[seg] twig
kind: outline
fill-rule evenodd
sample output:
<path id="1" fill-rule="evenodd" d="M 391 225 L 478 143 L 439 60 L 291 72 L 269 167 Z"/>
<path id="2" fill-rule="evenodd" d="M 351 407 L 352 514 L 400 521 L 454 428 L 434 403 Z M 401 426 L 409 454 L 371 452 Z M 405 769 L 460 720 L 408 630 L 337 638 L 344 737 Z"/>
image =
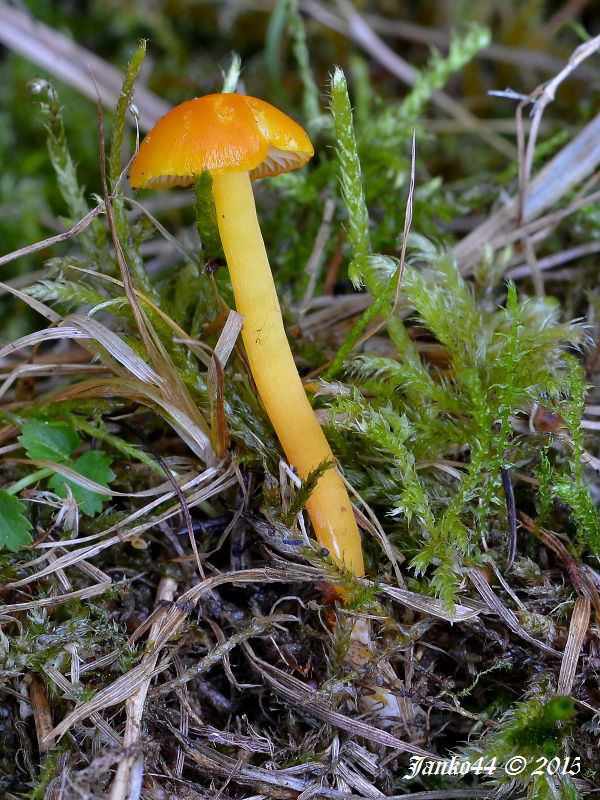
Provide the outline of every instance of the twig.
<path id="1" fill-rule="evenodd" d="M 43 756 L 53 748 L 55 743 L 55 737 L 50 734 L 53 728 L 52 714 L 45 689 L 37 677 L 30 674 L 26 678 L 26 684 L 32 709 L 40 755 Z"/>

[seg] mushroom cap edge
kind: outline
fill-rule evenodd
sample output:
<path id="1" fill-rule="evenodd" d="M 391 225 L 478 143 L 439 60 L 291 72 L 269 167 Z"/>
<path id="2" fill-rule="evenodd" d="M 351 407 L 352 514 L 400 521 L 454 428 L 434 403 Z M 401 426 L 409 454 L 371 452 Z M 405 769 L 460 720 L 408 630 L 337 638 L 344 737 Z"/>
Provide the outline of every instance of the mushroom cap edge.
<path id="1" fill-rule="evenodd" d="M 204 170 L 214 173 L 248 170 L 252 179 L 275 175 L 305 166 L 314 153 L 311 142 L 301 126 L 281 111 L 265 101 L 249 96 L 229 93 L 207 95 L 187 101 L 175 107 L 160 119 L 144 139 L 132 163 L 129 177 L 132 188 L 166 188 L 191 185 Z"/>

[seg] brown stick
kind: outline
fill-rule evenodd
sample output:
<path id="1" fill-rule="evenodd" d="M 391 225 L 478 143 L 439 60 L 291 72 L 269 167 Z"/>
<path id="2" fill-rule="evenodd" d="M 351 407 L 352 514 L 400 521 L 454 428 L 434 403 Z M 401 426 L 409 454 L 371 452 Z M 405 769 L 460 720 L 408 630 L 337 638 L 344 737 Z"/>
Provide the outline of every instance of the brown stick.
<path id="1" fill-rule="evenodd" d="M 27 686 L 33 714 L 39 751 L 42 758 L 53 748 L 56 740 L 54 736 L 49 735 L 54 727 L 53 723 L 52 714 L 45 689 L 40 680 L 32 675 L 28 675 Z"/>

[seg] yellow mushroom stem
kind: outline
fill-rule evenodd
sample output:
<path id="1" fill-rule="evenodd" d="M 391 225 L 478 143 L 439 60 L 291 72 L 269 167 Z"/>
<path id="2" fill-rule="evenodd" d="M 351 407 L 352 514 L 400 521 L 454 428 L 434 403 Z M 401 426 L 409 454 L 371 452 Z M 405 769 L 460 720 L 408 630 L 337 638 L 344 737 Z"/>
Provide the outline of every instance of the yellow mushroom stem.
<path id="1" fill-rule="evenodd" d="M 249 173 L 245 171 L 213 174 L 213 191 L 219 230 L 235 296 L 237 310 L 244 318 L 242 334 L 253 377 L 266 410 L 288 460 L 303 479 L 324 460 L 333 460 L 332 451 L 310 404 L 296 368 L 284 327 L 275 286 L 258 221 Z M 321 476 L 306 506 L 319 543 L 329 551 L 332 558 L 358 576 L 364 575 L 364 564 L 360 537 L 347 491 L 337 470 L 332 467 Z"/>

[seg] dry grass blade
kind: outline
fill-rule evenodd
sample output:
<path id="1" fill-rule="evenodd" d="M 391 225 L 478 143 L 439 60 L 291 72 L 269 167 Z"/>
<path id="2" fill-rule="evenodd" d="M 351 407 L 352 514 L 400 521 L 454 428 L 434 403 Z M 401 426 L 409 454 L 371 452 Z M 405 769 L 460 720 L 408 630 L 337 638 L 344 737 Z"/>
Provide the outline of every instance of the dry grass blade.
<path id="1" fill-rule="evenodd" d="M 166 323 L 180 339 L 187 340 L 187 334 L 165 311 L 150 298 L 138 289 L 133 286 L 133 292 L 136 298 L 160 317 L 162 321 Z M 123 289 L 125 288 L 123 281 L 108 275 L 103 274 L 71 263 L 68 268 L 73 271 L 87 275 L 99 281 L 110 283 Z"/>
<path id="2" fill-rule="evenodd" d="M 430 597 L 402 588 L 374 582 L 361 578 L 356 580 L 357 584 L 367 587 L 387 596 L 408 608 L 451 623 L 463 622 L 475 618 L 480 614 L 480 610 L 457 602 L 452 612 L 437 598 Z M 285 560 L 274 553 L 270 551 L 269 556 L 271 562 L 277 569 L 286 570 L 290 580 L 297 581 L 319 581 L 324 579 L 331 580 L 331 576 L 326 574 L 324 570 L 315 567 L 292 563 Z"/>
<path id="3" fill-rule="evenodd" d="M 0 282 L 0 287 L 4 292 L 20 299 L 41 315 L 53 323 L 57 323 L 61 321 L 61 316 L 55 312 L 48 306 L 9 284 Z M 0 258 L 0 266 L 4 263 Z"/>
<path id="4" fill-rule="evenodd" d="M 150 678 L 140 683 L 133 695 L 128 698 L 126 704 L 126 722 L 124 738 L 124 747 L 134 747 L 141 740 L 141 725 L 147 693 L 150 685 Z M 110 800 L 125 800 L 132 795 L 132 768 L 138 756 L 127 755 L 120 762 L 111 789 Z M 155 601 L 157 606 L 164 602 L 171 602 L 177 589 L 177 584 L 172 578 L 166 577 L 159 582 Z M 160 632 L 166 612 L 163 607 L 156 616 L 149 633 L 148 644 L 150 648 Z M 153 670 L 158 658 L 158 651 L 151 651 L 143 658 Z M 142 755 L 142 772 L 143 770 L 143 753 Z"/>
<path id="5" fill-rule="evenodd" d="M 583 44 L 575 50 L 566 66 L 551 80 L 540 86 L 530 95 L 519 102 L 516 112 L 519 164 L 518 220 L 522 223 L 529 186 L 537 141 L 543 114 L 547 105 L 554 100 L 556 92 L 559 86 L 577 67 L 585 59 L 592 55 L 600 46 L 600 36 Z M 539 266 L 531 239 L 527 235 L 523 243 L 535 290 L 538 296 L 544 296 L 544 284 L 541 270 Z M 523 121 L 523 112 L 525 107 L 533 102 L 533 109 L 531 115 L 531 124 L 527 144 L 525 144 L 525 133 Z"/>
<path id="6" fill-rule="evenodd" d="M 600 252 L 600 242 L 593 241 L 588 243 L 564 250 L 538 260 L 538 267 L 541 271 L 553 269 L 555 267 L 581 258 L 588 255 L 592 255 Z M 514 281 L 528 276 L 531 272 L 530 266 L 523 264 L 519 264 L 507 271 L 506 276 Z"/>
<path id="7" fill-rule="evenodd" d="M 71 559 L 73 554 L 69 557 L 65 545 L 75 547 L 90 541 L 94 541 L 116 530 L 121 530 L 140 517 L 144 517 L 153 509 L 176 496 L 177 491 L 168 491 L 156 500 L 133 513 L 129 517 L 97 534 L 77 539 L 45 542 L 40 542 L 36 547 L 44 550 L 48 548 L 57 549 L 64 555 Z M 110 577 L 94 566 L 84 560 L 72 561 L 70 563 L 99 583 L 110 581 Z M 212 469 L 182 484 L 181 491 L 192 488 L 211 477 L 218 475 L 218 470 Z M 36 580 L 36 575 L 19 580 L 15 585 L 23 586 Z M 30 569 L 46 559 L 46 554 L 27 563 Z M 147 521 L 146 527 L 151 527 L 155 524 L 155 520 L 151 519 Z M 168 513 L 172 515 L 176 511 L 176 507 L 171 507 Z M 163 489 L 171 485 L 170 481 L 160 487 Z M 135 530 L 137 534 L 142 532 L 139 527 Z M 147 492 L 141 492 L 138 496 L 147 495 Z M 151 493 L 156 493 L 154 489 Z"/>
<path id="8" fill-rule="evenodd" d="M 348 32 L 351 38 L 377 61 L 399 79 L 410 86 L 414 86 L 416 81 L 417 73 L 416 69 L 393 51 L 385 43 L 371 28 L 348 0 L 337 0 L 348 24 Z M 512 144 L 497 134 L 483 122 L 443 91 L 439 90 L 433 93 L 432 101 L 448 114 L 456 118 L 465 128 L 476 132 L 493 147 L 512 160 L 516 152 Z"/>
<path id="9" fill-rule="evenodd" d="M 95 397 L 128 399 L 134 402 L 156 409 L 161 415 L 176 431 L 182 440 L 199 459 L 206 463 L 215 463 L 215 455 L 212 449 L 210 437 L 205 430 L 205 423 L 197 424 L 197 420 L 190 418 L 185 411 L 165 398 L 161 390 L 133 379 L 119 378 L 107 378 L 80 382 L 64 389 L 54 391 L 45 396 L 46 402 L 82 399 Z"/>
<path id="10" fill-rule="evenodd" d="M 64 323 L 72 323 L 90 338 L 96 341 L 110 353 L 120 364 L 126 368 L 127 372 L 142 382 L 163 388 L 164 380 L 154 369 L 141 358 L 118 336 L 105 325 L 90 317 L 77 314 L 72 314 L 65 318 Z"/>
<path id="11" fill-rule="evenodd" d="M 28 287 L 34 283 L 46 277 L 46 269 L 40 269 L 38 270 L 34 270 L 21 275 L 19 275 L 7 280 L 7 285 L 17 289 L 23 289 Z M 0 284 L 0 298 L 8 293 Z"/>
<path id="12" fill-rule="evenodd" d="M 161 626 L 144 660 L 108 686 L 96 693 L 93 698 L 79 706 L 72 712 L 52 731 L 52 735 L 61 738 L 72 726 L 77 724 L 94 712 L 126 701 L 142 683 L 150 679 L 154 673 L 155 662 L 149 657 L 160 652 L 165 645 L 178 631 L 188 615 L 194 608 L 201 596 L 209 592 L 214 588 L 224 583 L 277 582 L 289 580 L 289 574 L 275 570 L 258 569 L 220 575 L 204 580 L 184 593 L 166 613 Z M 158 668 L 161 672 L 167 665 L 163 663 Z"/>
<path id="13" fill-rule="evenodd" d="M 123 702 L 136 693 L 138 687 L 151 678 L 155 665 L 147 659 L 124 675 L 109 686 L 97 693 L 93 698 L 77 708 L 72 712 L 58 725 L 54 729 L 50 735 L 60 739 L 69 729 L 94 713 Z M 158 651 L 159 647 L 155 647 L 151 652 Z M 160 650 L 164 644 L 164 638 L 160 645 Z M 167 667 L 165 662 L 160 669 Z"/>
<path id="14" fill-rule="evenodd" d="M 255 617 L 250 626 L 232 634 L 191 667 L 173 679 L 155 688 L 150 692 L 153 696 L 166 694 L 181 687 L 191 680 L 205 673 L 218 663 L 227 658 L 230 652 L 242 643 L 252 638 L 263 635 L 276 625 L 286 622 L 298 622 L 297 618 L 290 615 L 280 614 L 274 614 L 267 617 Z"/>
<path id="15" fill-rule="evenodd" d="M 586 206 L 596 204 L 600 199 L 600 191 L 596 191 L 591 193 L 580 196 L 564 207 L 516 228 L 501 234 L 496 239 L 492 239 L 489 243 L 490 247 L 494 250 L 507 245 L 512 244 L 535 233 L 542 235 L 546 235 L 549 229 L 555 226 L 560 222 L 575 212 Z"/>
<path id="16" fill-rule="evenodd" d="M 152 510 L 176 496 L 178 492 L 169 490 L 171 481 L 151 490 L 146 490 L 136 494 L 140 497 L 158 493 L 158 489 L 166 490 L 160 497 L 127 516 L 126 518 L 96 534 L 72 540 L 56 542 L 41 542 L 37 548 L 75 546 L 92 541 L 95 541 L 116 531 L 126 529 L 128 525 L 141 517 L 147 516 Z M 222 473 L 216 468 L 208 468 L 208 469 L 188 480 L 184 480 L 183 476 L 179 476 L 181 491 L 187 491 L 210 479 L 215 478 L 217 487 L 220 481 L 231 477 L 230 470 Z"/>
<path id="17" fill-rule="evenodd" d="M 536 219 L 542 212 L 556 204 L 587 177 L 595 171 L 600 163 L 600 113 L 585 126 L 582 131 L 560 150 L 558 154 L 535 176 L 529 185 L 522 216 L 525 221 Z M 501 209 L 493 214 L 457 244 L 453 249 L 453 255 L 463 274 L 470 274 L 474 265 L 482 255 L 486 246 L 491 245 L 495 249 L 506 244 L 506 238 L 503 232 L 513 228 L 519 217 L 519 196 L 515 195 Z"/>
<path id="18" fill-rule="evenodd" d="M 126 371 L 139 379 L 141 383 L 124 380 L 120 385 L 120 392 L 116 391 L 118 383 L 95 382 L 95 396 L 99 396 L 98 391 L 101 385 L 114 387 L 115 392 L 110 392 L 108 396 L 122 395 L 144 402 L 150 401 L 163 410 L 167 419 L 194 453 L 206 463 L 215 463 L 216 457 L 212 449 L 208 427 L 190 397 L 186 388 L 161 344 L 156 345 L 158 339 L 138 305 L 136 295 L 132 289 L 129 298 L 139 311 L 140 323 L 146 331 L 146 339 L 155 355 L 155 360 L 166 374 L 159 374 L 134 353 L 132 349 L 108 328 L 95 320 L 75 314 L 66 318 L 105 348 Z M 60 322 L 60 317 L 46 305 L 5 284 L 0 284 L 12 294 L 27 302 L 30 306 L 53 322 Z M 80 395 L 87 388 L 84 382 L 66 390 Z M 96 345 L 92 344 L 87 346 L 94 355 L 97 350 Z M 113 369 L 119 374 L 120 368 L 112 362 Z M 89 340 L 81 337 L 84 342 Z M 79 338 L 79 331 L 75 336 Z"/>
<path id="19" fill-rule="evenodd" d="M 86 214 L 69 229 L 61 233 L 11 252 L 0 257 L 0 267 L 20 258 L 40 251 L 67 240 L 75 237 L 89 226 L 93 220 L 105 210 L 105 203 L 100 203 Z M 8 283 L 0 283 L 0 294 L 9 293 L 19 297 L 52 321 L 60 321 L 60 316 L 43 304 L 18 290 L 20 285 L 28 285 L 45 274 L 45 269 L 35 273 L 31 273 L 24 284 L 21 280 L 13 280 Z M 111 200 L 119 191 L 128 167 L 126 167 L 118 178 L 113 192 L 110 196 Z M 0 0 L 0 21 L 6 7 Z M 0 25 L 0 37 L 2 32 Z"/>
<path id="20" fill-rule="evenodd" d="M 557 536 L 550 531 L 535 524 L 533 520 L 523 512 L 519 512 L 519 518 L 527 531 L 541 540 L 558 558 L 566 571 L 573 586 L 577 592 L 588 597 L 594 608 L 597 619 L 600 620 L 600 597 L 593 581 L 581 570 L 580 566 Z"/>
<path id="21" fill-rule="evenodd" d="M 449 610 L 440 600 L 415 593 L 408 590 L 383 584 L 369 584 L 380 592 L 410 609 L 453 623 L 465 621 L 477 617 L 481 611 L 460 604 L 456 604 L 453 611 Z"/>
<path id="22" fill-rule="evenodd" d="M 224 369 L 234 347 L 243 325 L 243 317 L 235 311 L 230 310 L 216 345 L 210 361 L 207 378 L 211 411 L 211 428 L 213 432 L 213 445 L 217 451 L 219 458 L 225 457 L 229 444 L 229 433 L 225 414 L 224 401 Z"/>
<path id="23" fill-rule="evenodd" d="M 245 764 L 243 760 L 237 760 L 221 753 L 215 749 L 211 749 L 182 735 L 177 729 L 167 723 L 168 728 L 181 744 L 187 754 L 203 772 L 212 778 L 218 776 L 244 786 L 250 786 L 256 791 L 261 792 L 259 796 L 296 800 L 302 792 L 307 792 L 307 797 L 321 797 L 330 800 L 347 800 L 356 795 L 350 795 L 291 775 L 284 770 L 268 770 L 261 767 Z"/>
<path id="24" fill-rule="evenodd" d="M 234 310 L 230 310 L 227 316 L 227 319 L 215 347 L 214 353 L 223 369 L 226 366 L 243 326 L 243 317 Z"/>
<path id="25" fill-rule="evenodd" d="M 129 529 L 125 533 L 120 532 L 96 544 L 81 548 L 72 553 L 67 553 L 59 558 L 52 564 L 32 575 L 8 585 L 8 588 L 16 588 L 27 584 L 53 573 L 58 569 L 64 569 L 95 556 L 99 553 L 117 543 L 123 543 L 135 538 L 148 529 L 181 512 L 179 503 L 170 507 L 157 517 L 147 519 L 142 523 Z M 237 477 L 231 477 L 231 473 L 226 473 L 217 478 L 213 483 L 193 493 L 187 500 L 188 507 L 192 507 L 207 500 L 214 495 L 231 487 L 237 482 Z M 47 598 L 37 602 L 44 604 L 53 601 L 55 598 Z M 118 524 L 108 529 L 120 531 L 120 525 Z M 68 541 L 62 541 L 61 546 L 67 545 Z"/>
<path id="26" fill-rule="evenodd" d="M 505 467 L 501 467 L 501 477 L 504 490 L 507 513 L 507 517 L 509 532 L 509 544 L 507 558 L 506 569 L 511 570 L 515 559 L 517 546 L 517 524 L 515 498 L 510 468 Z"/>
<path id="27" fill-rule="evenodd" d="M 229 733 L 218 729 L 211 725 L 200 724 L 195 726 L 193 730 L 195 734 L 211 742 L 252 752 L 268 754 L 272 754 L 273 750 L 272 745 L 267 738 L 259 738 L 255 736 L 246 736 L 241 734 Z"/>
<path id="28" fill-rule="evenodd" d="M 129 197 L 122 198 L 133 208 L 139 210 L 152 224 L 165 240 L 191 264 L 197 267 L 198 263 L 198 255 L 193 251 L 188 249 L 162 225 L 156 217 L 152 214 L 140 203 L 135 198 Z"/>
<path id="29" fill-rule="evenodd" d="M 306 289 L 299 308 L 299 314 L 300 318 L 304 315 L 311 304 L 319 275 L 326 245 L 330 235 L 336 205 L 333 197 L 326 197 L 324 203 L 322 220 L 315 239 L 311 253 L 304 269 L 308 279 Z"/>
<path id="30" fill-rule="evenodd" d="M 572 691 L 579 659 L 590 621 L 590 600 L 584 596 L 580 596 L 577 600 L 574 607 L 569 628 L 569 632 L 560 670 L 557 687 L 557 695 L 570 695 Z"/>
<path id="31" fill-rule="evenodd" d="M 55 573 L 57 579 L 60 585 L 65 592 L 69 592 L 73 591 L 73 587 L 65 572 L 59 568 Z M 50 551 L 47 555 L 48 555 L 48 563 L 52 563 L 56 561 L 57 557 L 54 551 Z"/>
<path id="32" fill-rule="evenodd" d="M 56 668 L 49 664 L 46 664 L 43 669 L 45 674 L 50 678 L 63 693 L 72 697 L 76 691 L 76 687 L 61 673 Z M 103 718 L 99 713 L 90 715 L 90 719 L 97 728 L 110 740 L 118 747 L 123 747 L 123 738 L 117 734 L 114 730 Z M 118 651 L 114 658 L 118 658 Z"/>
<path id="33" fill-rule="evenodd" d="M 466 800 L 469 798 L 481 798 L 481 800 L 494 800 L 498 796 L 494 790 L 468 787 L 459 789 L 443 790 L 434 790 L 387 796 L 386 800 Z M 524 796 L 521 800 L 525 800 Z"/>
<path id="34" fill-rule="evenodd" d="M 64 232 L 11 252 L 0 257 L 0 267 L 20 258 L 45 249 L 74 237 L 86 228 L 104 209 L 103 204 L 92 209 L 78 222 L 69 229 Z M 11 293 L 20 296 L 19 291 L 17 288 L 5 283 L 0 285 L 4 293 Z M 60 315 L 55 315 L 57 320 Z M 0 4 L 0 12 L 2 7 Z"/>
<path id="35" fill-rule="evenodd" d="M 142 397 L 153 402 L 158 408 L 165 412 L 162 416 L 169 422 L 189 448 L 194 453 L 209 466 L 217 463 L 217 457 L 213 450 L 207 426 L 197 410 L 192 416 L 188 415 L 189 408 L 182 408 L 179 404 L 171 402 L 163 393 L 146 386 L 139 385 Z M 135 384 L 131 381 L 124 382 L 125 388 L 130 387 L 135 393 Z M 183 406 L 188 406 L 187 401 Z"/>
<path id="36" fill-rule="evenodd" d="M 176 390 L 170 388 L 169 380 L 161 376 L 141 358 L 119 337 L 104 325 L 93 319 L 75 314 L 68 317 L 64 321 L 75 323 L 76 327 L 64 326 L 62 338 L 74 338 L 93 341 L 101 345 L 125 370 L 124 377 L 130 374 L 141 381 L 140 385 L 125 381 L 121 384 L 126 395 L 128 389 L 135 387 L 141 390 L 140 394 L 163 409 L 172 423 L 196 455 L 207 461 L 214 461 L 214 457 L 204 421 L 189 397 L 178 376 Z M 19 341 L 25 346 L 53 338 L 61 338 L 54 328 L 44 332 L 26 337 Z M 80 392 L 84 389 L 84 385 L 78 384 L 73 391 Z M 97 351 L 95 344 L 87 347 L 93 354 Z M 118 365 L 113 365 L 116 371 L 120 372 Z"/>
<path id="37" fill-rule="evenodd" d="M 249 645 L 245 642 L 244 647 L 253 666 L 276 693 L 292 705 L 299 707 L 309 714 L 336 727 L 371 741 L 396 750 L 435 759 L 436 755 L 415 745 L 401 740 L 389 733 L 359 720 L 350 718 L 338 712 L 332 710 L 324 700 L 322 695 L 311 689 L 303 682 L 279 669 L 256 657 Z"/>
<path id="38" fill-rule="evenodd" d="M 302 318 L 301 329 L 304 334 L 309 336 L 324 330 L 330 329 L 333 325 L 363 312 L 371 304 L 371 297 L 366 293 L 358 293 L 354 295 L 343 295 L 323 298 L 319 298 L 319 304 L 313 302 L 313 307 L 324 306 Z"/>
<path id="39" fill-rule="evenodd" d="M 394 37 L 425 45 L 429 47 L 434 46 L 446 50 L 450 44 L 451 36 L 450 31 L 434 28 L 404 19 L 365 13 L 364 18 L 373 30 L 387 37 Z M 554 73 L 561 69 L 562 61 L 545 51 L 527 47 L 508 46 L 494 42 L 476 54 L 475 58 L 517 65 L 525 69 L 538 69 L 543 72 Z M 344 35 L 348 33 L 347 24 L 336 15 L 327 9 L 323 3 L 316 0 L 301 0 L 300 7 L 308 14 L 328 27 Z M 594 74 L 592 69 L 584 68 L 578 73 L 581 80 L 591 80 Z"/>
<path id="40" fill-rule="evenodd" d="M 558 658 L 562 657 L 560 653 L 550 646 L 527 633 L 520 624 L 515 614 L 502 603 L 498 596 L 494 593 L 485 577 L 481 571 L 477 569 L 471 569 L 467 573 L 482 598 L 486 603 L 490 611 L 495 612 L 507 625 L 513 632 L 526 641 L 548 654 Z"/>
<path id="41" fill-rule="evenodd" d="M 39 468 L 50 469 L 57 474 L 83 488 L 104 496 L 134 496 L 129 493 L 125 493 L 110 489 L 86 477 L 72 468 L 60 463 L 41 459 L 32 459 L 10 458 L 5 460 L 6 461 L 31 465 Z"/>
<path id="42" fill-rule="evenodd" d="M 69 364 L 49 364 L 22 364 L 14 367 L 8 376 L 0 386 L 0 398 L 2 398 L 16 381 L 22 378 L 50 377 L 65 376 L 77 376 L 83 374 L 94 374 L 106 372 L 109 368 L 99 364 L 95 365 L 83 363 Z M 14 449 L 18 449 L 17 445 Z"/>
<path id="43" fill-rule="evenodd" d="M 0 41 L 6 46 L 21 54 L 94 101 L 98 91 L 104 105 L 112 111 L 115 107 L 120 94 L 123 81 L 122 73 L 104 60 L 61 33 L 37 21 L 27 11 L 6 5 L 3 1 L 0 5 Z M 136 103 L 140 116 L 140 127 L 144 130 L 149 130 L 158 118 L 167 113 L 170 105 L 139 83 L 136 89 Z"/>
<path id="44" fill-rule="evenodd" d="M 566 80 L 582 61 L 588 58 L 600 48 L 600 35 L 578 46 L 572 54 L 567 64 L 550 80 L 540 86 L 518 105 L 518 119 L 522 124 L 522 114 L 524 106 L 533 102 L 532 123 L 525 153 L 519 164 L 520 210 L 519 217 L 522 218 L 535 152 L 535 147 L 543 114 L 547 105 L 554 100 L 558 87 Z M 521 123 L 518 127 L 519 135 L 523 138 L 523 128 Z"/>
<path id="45" fill-rule="evenodd" d="M 61 595 L 43 598 L 32 601 L 14 604 L 8 604 L 0 607 L 0 614 L 11 613 L 15 612 L 41 608 L 51 608 L 60 604 L 74 600 L 83 600 L 100 595 L 107 591 L 113 582 L 108 582 L 88 587 Z M 53 573 L 62 567 L 59 563 L 61 559 L 57 559 L 48 569 L 48 572 Z"/>
<path id="46" fill-rule="evenodd" d="M 370 533 L 381 547 L 391 564 L 397 581 L 400 586 L 404 586 L 404 580 L 400 569 L 398 553 L 391 543 L 379 521 L 373 511 L 349 482 L 343 478 L 345 484 L 351 494 L 354 495 L 365 509 L 366 514 L 353 503 L 353 512 L 359 526 Z"/>
<path id="47" fill-rule="evenodd" d="M 161 378 L 162 382 L 160 386 L 162 407 L 169 412 L 174 419 L 180 417 L 183 423 L 178 430 L 188 445 L 195 444 L 194 451 L 210 465 L 216 463 L 217 459 L 210 442 L 210 431 L 200 412 L 194 403 L 182 378 L 140 304 L 134 288 L 129 267 L 126 261 L 116 226 L 107 181 L 102 107 L 99 100 L 97 105 L 98 117 L 100 170 L 107 221 L 126 295 L 137 325 L 138 330 L 155 371 Z M 201 571 L 200 561 L 197 568 Z"/>
<path id="48" fill-rule="evenodd" d="M 32 347 L 51 340 L 62 339 L 87 339 L 91 338 L 89 333 L 74 327 L 62 326 L 60 327 L 41 330 L 24 336 L 12 342 L 0 349 L 0 359 L 12 355 L 19 350 L 28 347 Z"/>
<path id="49" fill-rule="evenodd" d="M 355 770 L 350 768 L 344 759 L 340 758 L 336 766 L 336 773 L 338 777 L 338 781 L 340 780 L 349 787 L 358 791 L 361 797 L 370 798 L 385 798 L 385 793 L 378 789 Z"/>

